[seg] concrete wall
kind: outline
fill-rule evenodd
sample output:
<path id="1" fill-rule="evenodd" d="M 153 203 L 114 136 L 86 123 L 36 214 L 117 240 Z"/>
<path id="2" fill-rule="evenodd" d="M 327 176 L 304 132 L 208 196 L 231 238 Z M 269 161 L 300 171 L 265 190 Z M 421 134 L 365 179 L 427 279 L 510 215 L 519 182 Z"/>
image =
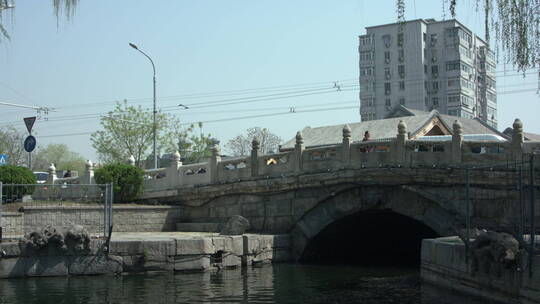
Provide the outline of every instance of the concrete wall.
<path id="1" fill-rule="evenodd" d="M 535 256 L 533 266 L 533 276 L 529 277 L 528 268 L 521 271 L 512 271 L 504 268 L 501 277 L 497 277 L 479 272 L 472 275 L 470 263 L 466 263 L 465 245 L 456 237 L 427 239 L 422 242 L 421 265 L 421 274 L 423 281 L 438 286 L 454 290 L 463 293 L 501 303 L 540 303 L 540 256 Z M 523 260 L 526 266 L 526 254 Z"/>

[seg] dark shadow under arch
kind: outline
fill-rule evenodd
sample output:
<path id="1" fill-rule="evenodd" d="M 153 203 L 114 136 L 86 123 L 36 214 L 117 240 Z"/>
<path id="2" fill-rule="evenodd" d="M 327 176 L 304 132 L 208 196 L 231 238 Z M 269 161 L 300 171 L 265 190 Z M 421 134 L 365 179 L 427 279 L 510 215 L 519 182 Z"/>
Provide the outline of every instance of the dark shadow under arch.
<path id="1" fill-rule="evenodd" d="M 422 222 L 389 210 L 381 209 L 374 209 L 357 212 L 334 222 L 327 226 L 308 242 L 299 262 L 310 263 L 348 264 L 376 266 L 374 265 L 395 266 L 417 266 L 420 262 L 421 239 L 437 237 L 438 234 Z"/>

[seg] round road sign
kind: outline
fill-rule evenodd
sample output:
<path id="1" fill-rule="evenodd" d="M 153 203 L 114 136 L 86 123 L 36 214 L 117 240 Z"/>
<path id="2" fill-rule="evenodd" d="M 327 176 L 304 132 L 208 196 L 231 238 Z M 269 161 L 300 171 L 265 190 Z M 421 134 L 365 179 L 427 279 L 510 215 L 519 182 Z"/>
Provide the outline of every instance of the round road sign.
<path id="1" fill-rule="evenodd" d="M 35 149 L 36 143 L 36 138 L 33 136 L 31 135 L 27 137 L 24 142 L 24 148 L 26 152 L 31 152 Z"/>

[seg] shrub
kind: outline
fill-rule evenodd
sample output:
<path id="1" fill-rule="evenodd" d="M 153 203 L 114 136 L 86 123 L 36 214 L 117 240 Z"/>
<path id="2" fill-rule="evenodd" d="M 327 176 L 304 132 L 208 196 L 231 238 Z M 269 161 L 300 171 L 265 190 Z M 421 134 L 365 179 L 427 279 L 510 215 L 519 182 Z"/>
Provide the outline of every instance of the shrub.
<path id="1" fill-rule="evenodd" d="M 24 167 L 20 167 L 12 165 L 5 165 L 0 167 L 0 181 L 4 184 L 26 184 L 22 185 L 4 186 L 2 196 L 10 200 L 18 199 L 27 194 L 32 194 L 34 190 L 34 187 L 30 185 L 36 183 L 36 178 L 32 171 Z"/>
<path id="2" fill-rule="evenodd" d="M 114 202 L 128 202 L 135 199 L 142 191 L 144 171 L 138 167 L 126 164 L 117 163 L 115 164 L 110 164 L 96 170 L 94 175 L 95 177 L 96 183 L 101 184 L 113 183 Z"/>

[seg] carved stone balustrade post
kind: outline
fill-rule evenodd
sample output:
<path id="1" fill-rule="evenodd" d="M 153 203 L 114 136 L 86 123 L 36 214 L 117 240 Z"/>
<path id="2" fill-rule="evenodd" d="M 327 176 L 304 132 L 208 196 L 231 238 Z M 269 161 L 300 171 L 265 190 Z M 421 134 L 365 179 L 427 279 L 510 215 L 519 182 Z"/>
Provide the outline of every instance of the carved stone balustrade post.
<path id="1" fill-rule="evenodd" d="M 463 139 L 462 130 L 462 125 L 457 119 L 453 124 L 452 145 L 451 154 L 452 152 L 451 159 L 452 163 L 456 164 L 462 162 L 462 143 Z"/>
<path id="2" fill-rule="evenodd" d="M 212 148 L 212 156 L 210 160 L 210 166 L 211 182 L 214 183 L 218 182 L 219 179 L 218 170 L 219 163 L 221 162 L 220 149 L 220 148 L 218 144 L 214 144 Z"/>
<path id="3" fill-rule="evenodd" d="M 401 120 L 398 124 L 398 132 L 395 144 L 395 149 L 394 160 L 397 164 L 402 165 L 404 165 L 406 160 L 406 142 L 408 138 L 407 129 L 406 123 Z"/>
<path id="4" fill-rule="evenodd" d="M 300 172 L 298 171 L 302 171 L 303 165 L 302 166 L 303 157 L 303 153 L 305 148 L 304 146 L 304 142 L 303 135 L 301 131 L 298 131 L 296 135 L 295 154 L 296 157 L 295 162 L 295 171 Z"/>
<path id="5" fill-rule="evenodd" d="M 523 125 L 520 119 L 515 119 L 514 123 L 513 124 L 513 130 L 511 146 L 511 150 L 512 158 L 516 160 L 521 160 L 523 151 L 522 147 L 523 145 L 524 140 L 523 129 Z"/>
<path id="6" fill-rule="evenodd" d="M 260 144 L 259 140 L 257 138 L 253 138 L 252 142 L 251 159 L 251 176 L 253 177 L 258 176 L 259 171 L 258 164 L 258 160 Z"/>
<path id="7" fill-rule="evenodd" d="M 351 129 L 349 125 L 345 125 L 342 130 L 342 160 L 345 167 L 348 167 L 350 164 L 351 148 Z"/>
<path id="8" fill-rule="evenodd" d="M 48 169 L 48 173 L 49 173 L 47 180 L 47 184 L 54 184 L 54 181 L 57 179 L 56 170 L 54 163 L 51 163 Z"/>
<path id="9" fill-rule="evenodd" d="M 94 165 L 91 160 L 87 160 L 85 164 L 85 171 L 84 180 L 81 181 L 81 183 L 88 184 L 94 184 Z"/>

